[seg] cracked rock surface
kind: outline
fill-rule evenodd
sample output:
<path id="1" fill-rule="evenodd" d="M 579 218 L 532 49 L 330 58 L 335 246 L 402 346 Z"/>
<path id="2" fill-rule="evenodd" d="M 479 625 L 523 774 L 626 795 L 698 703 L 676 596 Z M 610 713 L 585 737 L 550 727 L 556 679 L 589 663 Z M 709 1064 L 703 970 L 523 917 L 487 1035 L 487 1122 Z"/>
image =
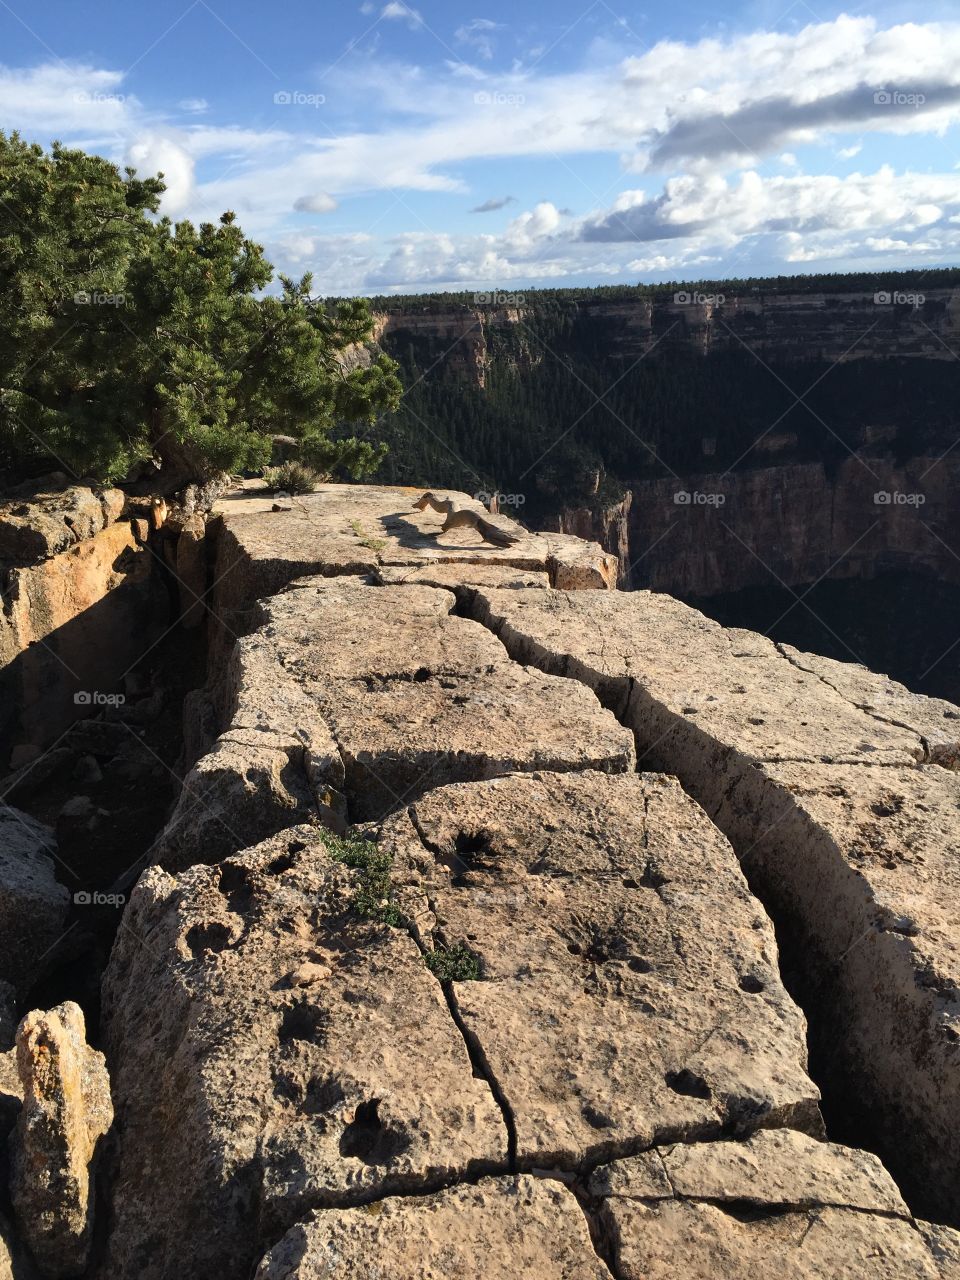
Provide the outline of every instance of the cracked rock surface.
<path id="1" fill-rule="evenodd" d="M 380 568 L 438 570 L 443 566 L 456 566 L 457 584 L 481 581 L 483 576 L 497 569 L 547 574 L 551 584 L 564 589 L 611 589 L 617 585 L 617 560 L 598 545 L 563 534 L 533 534 L 503 515 L 488 518 L 516 536 L 517 542 L 507 549 L 485 545 L 475 531 L 467 529 L 440 534 L 443 516 L 435 512 L 413 510 L 413 503 L 424 491 L 418 488 L 332 484 L 288 501 L 289 509 L 272 512 L 273 498 L 244 495 L 227 496 L 214 508 L 218 516 L 217 608 L 224 612 L 248 608 L 255 600 L 276 593 L 284 584 L 304 575 L 376 574 Z M 439 498 L 450 498 L 487 516 L 486 509 L 469 495 L 451 490 L 434 490 Z"/>
<path id="2" fill-rule="evenodd" d="M 451 614 L 456 602 L 452 592 L 419 586 L 377 587 L 349 578 L 323 583 L 305 578 L 261 606 L 261 627 L 237 642 L 219 698 L 227 725 L 216 744 L 187 777 L 177 809 L 155 848 L 153 859 L 173 868 L 223 855 L 321 809 L 327 819 L 361 821 L 379 818 L 433 786 L 516 771 L 597 768 L 620 773 L 634 766 L 633 736 L 583 688 L 512 663 L 500 642 L 475 623 Z"/>
<path id="3" fill-rule="evenodd" d="M 562 1184 L 522 1175 L 516 1178 L 488 1179 L 476 1186 L 460 1186 L 423 1199 L 396 1199 L 362 1209 L 317 1213 L 291 1230 L 261 1262 L 254 1280 L 331 1280 L 335 1277 L 380 1276 L 401 1280 L 488 1280 L 492 1277 L 541 1277 L 553 1280 L 609 1280 L 609 1272 L 594 1253 L 585 1219 L 573 1195 Z"/>
<path id="4" fill-rule="evenodd" d="M 247 1273 L 268 1242 L 317 1205 L 345 1205 L 413 1187 L 428 1191 L 455 1177 L 506 1168 L 507 1130 L 486 1081 L 474 1075 L 467 1049 L 436 982 L 408 931 L 361 918 L 353 907 L 358 875 L 332 859 L 316 830 L 296 827 L 217 867 L 195 866 L 175 878 L 155 867 L 142 878 L 133 895 L 104 983 L 105 1021 L 118 1115 L 119 1155 L 113 1174 L 113 1228 L 104 1276 L 191 1277 L 197 1280 Z"/>
<path id="5" fill-rule="evenodd" d="M 674 773 L 731 840 L 755 891 L 764 899 L 797 958 L 798 981 L 819 1022 L 815 1029 L 831 1070 L 843 1080 L 847 1095 L 865 1108 L 891 1170 L 929 1209 L 951 1221 L 960 1187 L 960 1165 L 953 1136 L 960 1121 L 960 869 L 960 781 L 955 772 L 925 763 L 920 731 L 877 718 L 816 675 L 800 669 L 764 637 L 721 627 L 669 597 L 644 592 L 594 597 L 554 592 L 480 591 L 473 611 L 501 637 L 514 657 L 589 685 L 635 730 L 640 764 Z"/>
<path id="6" fill-rule="evenodd" d="M 876 717 L 912 729 L 924 742 L 930 762 L 951 769 L 960 769 L 960 708 L 944 700 L 914 693 L 888 676 L 872 672 L 861 664 L 840 661 L 801 651 L 783 643 L 780 647 L 792 663 L 805 670 L 811 671 L 850 702 Z"/>
<path id="7" fill-rule="evenodd" d="M 687 1280 L 718 1280 L 749 1275 L 764 1280 L 837 1280 L 870 1276 L 890 1280 L 946 1280 L 956 1274 L 949 1255 L 960 1240 L 960 1232 L 914 1223 L 893 1182 L 875 1155 L 818 1141 L 791 1130 L 759 1131 L 744 1143 L 722 1142 L 659 1149 L 597 1169 L 590 1181 L 589 1191 L 599 1204 L 599 1217 L 622 1280 L 660 1280 L 681 1275 Z"/>
<path id="8" fill-rule="evenodd" d="M 195 866 L 174 877 L 154 867 L 136 888 L 105 979 L 105 1017 L 118 1113 L 119 1155 L 114 1174 L 109 1276 L 236 1275 L 309 1210 L 343 1208 L 398 1193 L 427 1194 L 454 1180 L 546 1164 L 569 1169 L 662 1142 L 787 1123 L 820 1132 L 817 1090 L 805 1073 L 804 1018 L 780 985 L 772 927 L 749 893 L 728 844 L 672 779 L 587 772 L 522 775 L 438 789 L 387 821 L 373 850 L 390 862 L 391 884 L 378 888 L 396 923 L 364 919 L 357 902 L 364 873 L 334 860 L 328 835 L 308 826 L 289 830 L 215 867 Z M 426 961 L 460 945 L 480 961 L 479 980 L 438 980 Z"/>
<path id="9" fill-rule="evenodd" d="M 416 919 L 425 947 L 464 947 L 479 960 L 482 981 L 453 981 L 452 992 L 460 1016 L 501 1093 L 515 1129 L 519 1166 L 569 1168 L 664 1141 L 692 1141 L 731 1128 L 787 1123 L 820 1133 L 817 1090 L 805 1073 L 805 1021 L 780 984 L 773 928 L 747 888 L 730 846 L 673 779 L 636 774 L 614 777 L 588 772 L 572 775 L 542 774 L 450 787 L 429 794 L 386 823 L 381 841 L 418 894 L 427 894 L 429 914 Z"/>

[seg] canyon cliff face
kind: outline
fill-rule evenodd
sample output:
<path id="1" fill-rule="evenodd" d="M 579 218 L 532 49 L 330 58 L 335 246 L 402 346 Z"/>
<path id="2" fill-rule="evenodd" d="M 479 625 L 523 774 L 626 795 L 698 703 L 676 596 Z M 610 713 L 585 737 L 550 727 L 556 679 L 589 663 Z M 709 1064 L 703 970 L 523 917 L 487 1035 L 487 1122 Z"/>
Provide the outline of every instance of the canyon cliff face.
<path id="1" fill-rule="evenodd" d="M 602 509 L 580 508 L 560 512 L 557 527 L 597 541 L 618 557 L 621 585 L 704 597 L 732 593 L 751 587 L 789 586 L 829 579 L 871 579 L 884 572 L 922 573 L 948 583 L 960 583 L 960 563 L 954 550 L 960 513 L 960 460 L 920 456 L 899 467 L 883 456 L 858 453 L 829 474 L 821 463 L 770 466 L 723 474 L 705 473 L 636 483 L 621 503 Z"/>
<path id="2" fill-rule="evenodd" d="M 655 588 L 699 599 L 767 586 L 790 586 L 903 571 L 959 581 L 956 441 L 960 435 L 952 373 L 960 343 L 960 291 L 934 288 L 925 293 L 760 293 L 704 302 L 695 291 L 685 301 L 637 299 L 616 302 L 588 296 L 544 303 L 532 295 L 508 308 L 408 304 L 378 315 L 378 339 L 399 359 L 413 342 L 422 379 L 448 378 L 470 390 L 480 402 L 441 456 L 512 469 L 535 527 L 566 531 L 599 543 L 618 557 L 621 586 Z M 627 388 L 636 370 L 668 363 L 667 383 L 638 385 L 636 401 L 617 402 L 583 424 L 580 406 L 566 410 L 564 398 L 587 384 L 600 405 L 608 387 Z M 575 448 L 591 452 L 605 479 L 599 498 L 577 482 L 577 456 L 562 452 L 580 429 L 586 432 Z M 418 404 L 417 415 L 432 430 L 440 432 L 449 397 Z M 557 391 L 531 380 L 525 349 L 556 370 Z M 544 435 L 524 456 L 516 448 L 535 428 Z M 511 403 L 526 410 L 511 444 Z M 496 380 L 500 398 L 485 419 L 483 404 Z M 745 403 L 743 429 L 737 427 L 739 390 Z M 762 398 L 783 391 L 783 405 Z M 504 386 L 502 370 L 519 375 Z M 686 381 L 698 381 L 688 398 Z"/>
<path id="3" fill-rule="evenodd" d="M 659 348 L 661 354 L 679 346 L 705 356 L 740 349 L 744 342 L 762 359 L 850 361 L 894 356 L 948 362 L 960 341 L 960 293 L 950 288 L 925 291 L 922 303 L 904 300 L 917 295 L 890 291 L 886 302 L 873 293 L 764 294 L 725 297 L 722 303 L 702 300 L 694 290 L 687 301 L 640 299 L 628 302 L 609 302 L 587 298 L 562 304 L 574 319 L 587 321 L 599 331 L 613 359 L 634 360 Z M 376 314 L 374 339 L 393 355 L 410 338 L 428 340 L 440 353 L 448 343 L 451 366 L 480 388 L 484 386 L 484 372 L 495 357 L 497 331 L 520 328 L 531 321 L 535 309 L 520 296 L 508 307 L 489 305 L 420 308 L 384 309 Z"/>

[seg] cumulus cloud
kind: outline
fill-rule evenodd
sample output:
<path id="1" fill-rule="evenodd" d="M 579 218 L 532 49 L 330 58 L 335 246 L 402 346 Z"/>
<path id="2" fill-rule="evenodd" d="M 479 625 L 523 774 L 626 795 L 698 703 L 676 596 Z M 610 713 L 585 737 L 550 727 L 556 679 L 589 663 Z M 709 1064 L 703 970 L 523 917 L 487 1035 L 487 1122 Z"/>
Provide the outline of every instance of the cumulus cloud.
<path id="1" fill-rule="evenodd" d="M 891 167 L 885 165 L 873 174 L 779 176 L 764 178 L 752 170 L 731 181 L 720 175 L 697 176 L 685 175 L 668 181 L 661 195 L 648 199 L 643 192 L 626 192 L 610 211 L 583 221 L 578 237 L 587 242 L 655 241 L 708 233 L 732 243 L 746 235 L 789 231 L 867 231 L 888 226 L 910 230 L 941 220 L 944 210 L 960 209 L 960 181 L 953 175 L 907 173 L 897 176 Z"/>
<path id="2" fill-rule="evenodd" d="M 126 164 L 135 169 L 142 177 L 162 172 L 166 187 L 161 206 L 163 212 L 173 216 L 184 213 L 195 196 L 195 164 L 192 156 L 181 146 L 170 138 L 157 135 L 147 135 L 132 143 L 127 149 L 124 159 Z"/>

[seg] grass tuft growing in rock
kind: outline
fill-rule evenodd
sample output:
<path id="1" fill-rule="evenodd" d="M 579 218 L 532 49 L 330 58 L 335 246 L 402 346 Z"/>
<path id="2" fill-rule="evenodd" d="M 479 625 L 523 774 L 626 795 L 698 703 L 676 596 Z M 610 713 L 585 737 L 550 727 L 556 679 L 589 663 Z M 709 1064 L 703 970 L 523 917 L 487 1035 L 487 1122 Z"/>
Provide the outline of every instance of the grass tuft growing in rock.
<path id="1" fill-rule="evenodd" d="M 482 967 L 479 959 L 465 944 L 459 943 L 451 947 L 439 947 L 425 957 L 426 964 L 440 981 L 476 981 L 482 979 Z"/>
<path id="2" fill-rule="evenodd" d="M 263 477 L 271 487 L 278 491 L 293 494 L 309 494 L 314 492 L 319 484 L 326 478 L 311 467 L 299 461 L 291 460 L 277 466 L 264 469 Z"/>
<path id="3" fill-rule="evenodd" d="M 367 532 L 359 520 L 351 520 L 350 525 L 353 531 L 362 545 L 377 554 L 387 545 L 386 540 L 374 537 Z"/>
<path id="4" fill-rule="evenodd" d="M 390 874 L 393 858 L 374 842 L 353 836 L 340 837 L 324 831 L 322 838 L 333 859 L 360 873 L 352 904 L 357 914 L 364 918 L 400 928 L 406 927 L 406 918 L 393 901 L 393 887 Z"/>

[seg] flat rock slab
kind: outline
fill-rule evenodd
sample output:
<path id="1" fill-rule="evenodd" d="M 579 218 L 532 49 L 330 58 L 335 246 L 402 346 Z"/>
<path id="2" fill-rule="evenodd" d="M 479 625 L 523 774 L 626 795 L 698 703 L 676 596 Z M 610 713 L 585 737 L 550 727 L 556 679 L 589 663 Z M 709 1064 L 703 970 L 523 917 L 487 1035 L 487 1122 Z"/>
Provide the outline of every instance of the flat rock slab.
<path id="1" fill-rule="evenodd" d="M 378 819 L 429 789 L 449 783 L 537 769 L 627 771 L 635 764 L 633 737 L 586 689 L 513 663 L 498 640 L 478 624 L 451 614 L 456 602 L 452 592 L 417 586 L 376 587 L 351 578 L 324 582 L 301 580 L 260 607 L 261 627 L 235 645 L 220 696 L 226 727 L 216 747 L 187 775 L 179 805 L 151 856 L 172 868 L 223 855 L 316 810 L 357 821 Z M 230 834 L 245 831 L 248 839 L 229 842 Z"/>
<path id="2" fill-rule="evenodd" d="M 960 708 L 944 700 L 914 693 L 888 676 L 872 672 L 861 664 L 840 661 L 800 651 L 784 643 L 780 648 L 795 665 L 813 673 L 852 703 L 877 718 L 909 728 L 920 736 L 926 748 L 928 761 L 954 770 L 960 768 Z"/>
<path id="3" fill-rule="evenodd" d="M 818 1091 L 806 1074 L 805 1021 L 780 984 L 773 928 L 748 889 L 729 845 L 672 778 L 633 774 L 617 777 L 588 772 L 518 776 L 433 791 L 387 822 L 380 840 L 417 898 L 427 897 L 430 913 L 415 920 L 425 948 L 464 949 L 479 963 L 480 980 L 452 981 L 455 1005 L 513 1120 L 519 1165 L 570 1168 L 665 1141 L 694 1140 L 731 1128 L 790 1123 L 819 1133 Z"/>
<path id="4" fill-rule="evenodd" d="M 477 1075 L 440 987 L 407 930 L 362 919 L 355 904 L 359 873 L 333 860 L 314 828 L 295 828 L 218 867 L 196 866 L 175 878 L 154 867 L 132 894 L 104 982 L 104 1017 L 116 1108 L 120 1152 L 111 1178 L 113 1223 L 106 1275 L 210 1278 L 247 1274 L 267 1245 L 313 1207 L 349 1205 L 397 1191 L 430 1191 L 460 1177 L 507 1169 L 507 1130 L 489 1085 Z"/>
<path id="5" fill-rule="evenodd" d="M 842 1090 L 877 1140 L 888 1167 L 929 1214 L 953 1221 L 960 1187 L 960 1165 L 955 1138 L 960 1117 L 960 783 L 955 772 L 927 763 L 919 718 L 902 725 L 869 709 L 851 682 L 803 670 L 762 636 L 723 628 L 670 598 L 645 592 L 618 595 L 480 590 L 472 607 L 518 659 L 587 684 L 636 731 L 640 762 L 674 773 L 730 838 L 756 891 L 771 911 L 794 958 L 794 979 L 817 1016 L 813 1026 L 834 1090 Z"/>
<path id="6" fill-rule="evenodd" d="M 669 596 L 644 591 L 587 597 L 576 593 L 482 590 L 477 593 L 473 614 L 501 637 L 514 656 L 609 689 L 625 705 L 632 691 L 645 704 L 636 710 L 646 715 L 652 738 L 658 736 L 657 716 L 665 713 L 681 718 L 694 730 L 754 761 L 794 760 L 910 764 L 925 758 L 919 732 L 878 720 L 855 706 L 812 673 L 797 668 L 764 635 L 723 627 Z"/>
<path id="7" fill-rule="evenodd" d="M 424 490 L 401 487 L 329 484 L 320 486 L 315 493 L 284 500 L 282 511 L 272 511 L 262 496 L 233 495 L 220 501 L 214 509 L 219 518 L 215 600 L 220 612 L 248 608 L 255 600 L 275 593 L 283 584 L 303 575 L 375 574 L 380 567 L 436 569 L 446 564 L 456 577 L 459 565 L 465 582 L 476 581 L 474 566 L 547 574 L 551 584 L 566 589 L 614 589 L 617 575 L 617 559 L 594 544 L 562 534 L 533 534 L 505 516 L 490 517 L 481 503 L 458 491 L 434 491 L 478 512 L 518 537 L 509 549 L 486 545 L 472 529 L 439 534 L 444 516 L 431 510 L 419 512 L 412 505 Z"/>
<path id="8" fill-rule="evenodd" d="M 460 1186 L 426 1198 L 391 1199 L 363 1209 L 318 1212 L 291 1230 L 260 1263 L 255 1280 L 353 1280 L 357 1277 L 380 1275 L 395 1280 L 512 1280 L 518 1276 L 546 1280 L 609 1280 L 609 1272 L 594 1252 L 585 1217 L 572 1193 L 559 1183 L 522 1176 L 486 1180 L 474 1186 Z"/>
<path id="9" fill-rule="evenodd" d="M 590 1192 L 599 1202 L 602 1228 L 622 1280 L 658 1280 L 680 1276 L 690 1280 L 737 1280 L 748 1275 L 764 1280 L 849 1280 L 866 1275 L 887 1280 L 945 1280 L 956 1275 L 948 1256 L 960 1236 L 946 1228 L 918 1230 L 896 1188 L 877 1158 L 869 1153 L 814 1141 L 798 1132 L 761 1131 L 743 1143 L 720 1142 L 660 1149 L 598 1169 L 590 1179 Z"/>
<path id="10" fill-rule="evenodd" d="M 56 840 L 52 831 L 28 815 L 4 803 L 0 807 L 0 979 L 19 988 L 36 980 L 45 955 L 61 935 L 69 903 L 68 889 L 57 881 L 55 871 Z"/>

